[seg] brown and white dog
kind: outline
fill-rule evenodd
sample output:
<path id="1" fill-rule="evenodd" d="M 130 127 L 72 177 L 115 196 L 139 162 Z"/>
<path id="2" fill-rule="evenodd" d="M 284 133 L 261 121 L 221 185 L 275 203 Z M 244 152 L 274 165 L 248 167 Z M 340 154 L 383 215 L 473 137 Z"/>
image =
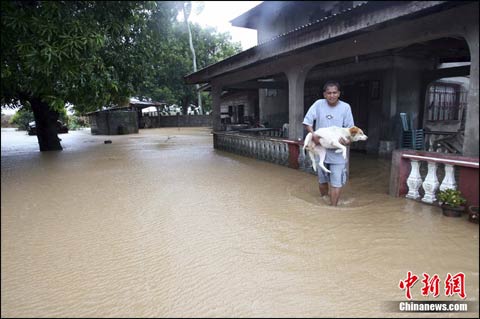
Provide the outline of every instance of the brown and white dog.
<path id="1" fill-rule="evenodd" d="M 340 138 L 343 138 L 351 142 L 364 141 L 368 138 L 361 129 L 355 126 L 348 128 L 343 128 L 332 126 L 330 127 L 317 129 L 314 134 L 320 137 L 320 144 L 315 144 L 312 139 L 312 133 L 308 133 L 304 141 L 304 145 L 303 149 L 308 151 L 314 171 L 317 171 L 314 154 L 316 153 L 320 156 L 319 165 L 325 172 L 330 173 L 330 171 L 324 165 L 324 161 L 326 154 L 326 149 L 336 149 L 336 153 L 342 152 L 344 159 L 346 159 L 346 154 L 347 148 L 339 142 Z"/>

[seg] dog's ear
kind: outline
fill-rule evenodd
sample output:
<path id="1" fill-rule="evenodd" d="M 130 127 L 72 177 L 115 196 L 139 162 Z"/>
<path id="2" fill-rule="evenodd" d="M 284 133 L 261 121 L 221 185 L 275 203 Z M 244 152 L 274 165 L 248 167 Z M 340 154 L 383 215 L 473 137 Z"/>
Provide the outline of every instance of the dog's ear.
<path id="1" fill-rule="evenodd" d="M 359 132 L 359 128 L 355 126 L 354 126 L 349 129 L 350 133 L 352 136 L 358 134 Z"/>

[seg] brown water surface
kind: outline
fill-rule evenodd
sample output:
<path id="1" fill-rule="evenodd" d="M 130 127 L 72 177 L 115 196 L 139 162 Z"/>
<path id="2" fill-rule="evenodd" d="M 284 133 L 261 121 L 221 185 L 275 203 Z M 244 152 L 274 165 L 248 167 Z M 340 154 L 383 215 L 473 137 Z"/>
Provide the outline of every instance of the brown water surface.
<path id="1" fill-rule="evenodd" d="M 120 136 L 92 136 L 87 129 L 60 135 L 64 151 L 39 153 L 36 137 L 2 128 L 1 172 L 1 317 L 333 317 L 478 317 L 479 273 L 479 227 L 463 218 L 443 217 L 439 208 L 388 195 L 389 162 L 369 156 L 352 153 L 350 180 L 343 193 L 339 207 L 330 207 L 319 196 L 315 176 L 296 170 L 212 149 L 211 132 L 205 128 L 141 129 L 139 134 Z M 389 301 L 405 301 L 405 292 L 398 288 L 399 281 L 405 279 L 409 270 L 421 278 L 422 273 L 438 274 L 443 283 L 447 274 L 465 273 L 467 298 L 477 308 L 472 312 L 435 314 L 391 312 L 386 306 Z M 460 300 L 459 295 L 422 298 L 420 281 L 411 289 L 415 300 Z M 104 139 L 111 139 L 113 144 L 103 144 Z"/>

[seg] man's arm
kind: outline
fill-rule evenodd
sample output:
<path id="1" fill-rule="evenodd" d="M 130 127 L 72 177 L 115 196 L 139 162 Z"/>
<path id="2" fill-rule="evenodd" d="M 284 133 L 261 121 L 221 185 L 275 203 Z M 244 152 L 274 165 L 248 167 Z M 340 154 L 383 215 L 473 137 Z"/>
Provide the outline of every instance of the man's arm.
<path id="1" fill-rule="evenodd" d="M 349 144 L 351 143 L 349 139 L 345 139 L 342 137 L 340 137 L 339 142 L 341 144 L 345 146 L 351 145 Z"/>
<path id="2" fill-rule="evenodd" d="M 305 128 L 308 131 L 306 132 L 312 133 L 312 140 L 313 140 L 315 144 L 319 144 L 320 142 L 320 137 L 315 134 L 313 134 L 314 132 L 313 127 L 309 125 L 305 124 L 303 124 Z"/>

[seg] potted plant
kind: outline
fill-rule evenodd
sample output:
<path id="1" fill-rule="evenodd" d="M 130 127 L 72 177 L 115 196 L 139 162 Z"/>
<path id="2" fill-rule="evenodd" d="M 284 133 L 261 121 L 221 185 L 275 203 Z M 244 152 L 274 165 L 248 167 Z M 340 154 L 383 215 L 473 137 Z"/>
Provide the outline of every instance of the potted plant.
<path id="1" fill-rule="evenodd" d="M 466 203 L 466 199 L 461 196 L 463 194 L 458 190 L 450 189 L 446 189 L 438 192 L 438 199 L 443 211 L 443 215 L 451 217 L 460 217 L 465 209 L 465 206 L 462 206 Z"/>

